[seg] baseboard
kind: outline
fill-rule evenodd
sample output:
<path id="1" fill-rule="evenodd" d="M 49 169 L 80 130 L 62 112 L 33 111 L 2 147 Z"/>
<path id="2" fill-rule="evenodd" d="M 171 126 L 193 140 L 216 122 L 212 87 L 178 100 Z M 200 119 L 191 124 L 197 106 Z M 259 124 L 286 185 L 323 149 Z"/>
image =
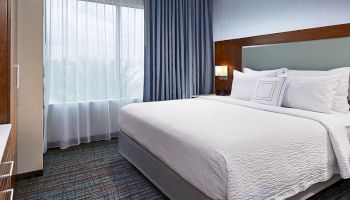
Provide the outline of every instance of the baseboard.
<path id="1" fill-rule="evenodd" d="M 34 171 L 20 174 L 15 175 L 16 179 L 15 177 L 16 181 L 17 181 L 25 179 L 33 178 L 35 177 L 42 176 L 43 174 L 43 170 L 36 170 L 38 171 Z"/>
<path id="2" fill-rule="evenodd" d="M 94 136 L 89 138 L 85 137 L 84 138 L 80 138 L 80 140 L 78 143 L 76 139 L 71 139 L 66 143 L 70 144 L 74 144 L 72 145 L 71 145 L 67 148 L 80 145 L 89 144 L 95 142 L 105 141 L 109 141 L 114 140 L 118 138 L 118 133 L 111 133 L 111 137 L 110 139 L 106 139 L 104 134 L 102 137 L 101 134 L 99 139 L 99 136 Z M 48 145 L 50 148 L 47 149 L 49 150 L 60 149 L 61 141 L 57 141 L 53 142 L 49 142 Z"/>

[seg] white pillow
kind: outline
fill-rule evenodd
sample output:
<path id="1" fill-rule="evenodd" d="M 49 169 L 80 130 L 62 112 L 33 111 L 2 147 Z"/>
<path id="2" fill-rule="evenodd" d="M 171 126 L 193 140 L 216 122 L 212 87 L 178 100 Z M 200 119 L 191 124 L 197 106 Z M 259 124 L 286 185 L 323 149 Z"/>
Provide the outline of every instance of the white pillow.
<path id="1" fill-rule="evenodd" d="M 293 76 L 289 77 L 287 83 L 282 103 L 282 106 L 286 107 L 295 108 L 312 111 L 326 113 L 331 113 L 332 111 L 333 100 L 336 92 L 339 80 L 339 75 L 334 75 L 330 76 L 308 77 L 299 77 Z"/>
<path id="2" fill-rule="evenodd" d="M 231 96 L 232 97 L 243 100 L 250 101 L 253 99 L 253 96 L 258 79 L 263 76 L 253 75 L 243 73 L 236 70 L 234 70 L 234 78 L 232 83 Z M 266 73 L 264 76 L 269 77 L 274 77 L 276 73 L 272 72 L 270 73 Z"/>
<path id="3" fill-rule="evenodd" d="M 293 70 L 289 70 L 289 73 L 288 73 L 290 77 L 309 77 L 326 76 L 339 74 L 340 76 L 339 84 L 338 84 L 335 96 L 333 101 L 332 110 L 345 113 L 349 112 L 349 106 L 347 98 L 348 98 L 349 94 L 349 81 L 350 67 L 343 67 L 345 68 L 340 68 L 328 71 L 309 71 Z"/>
<path id="4" fill-rule="evenodd" d="M 258 80 L 257 83 L 254 94 L 253 98 L 253 102 L 274 106 L 281 106 L 286 84 L 286 77 L 263 77 Z"/>
<path id="5" fill-rule="evenodd" d="M 288 74 L 288 69 L 286 68 L 282 68 L 274 70 L 263 70 L 259 71 L 253 70 L 249 68 L 245 68 L 244 67 L 243 72 L 247 74 L 254 75 L 265 76 L 265 75 L 269 76 L 273 74 L 275 75 L 273 76 L 286 76 L 287 72 Z"/>

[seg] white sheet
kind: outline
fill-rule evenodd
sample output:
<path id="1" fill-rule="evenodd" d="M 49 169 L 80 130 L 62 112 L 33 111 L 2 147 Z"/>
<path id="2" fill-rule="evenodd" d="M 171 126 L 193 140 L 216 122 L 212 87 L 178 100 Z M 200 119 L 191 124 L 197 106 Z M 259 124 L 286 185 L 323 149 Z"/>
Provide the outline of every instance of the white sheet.
<path id="1" fill-rule="evenodd" d="M 274 107 L 236 100 L 230 97 L 203 97 L 194 99 L 128 105 L 122 109 L 120 122 L 121 128 L 124 132 L 137 141 L 164 162 L 181 176 L 208 196 L 214 199 L 282 199 L 295 195 L 315 183 L 328 180 L 333 175 L 339 172 L 332 145 L 335 151 L 343 178 L 349 178 L 349 143 L 346 135 L 345 122 L 338 122 L 336 115 L 317 113 L 293 109 Z"/>

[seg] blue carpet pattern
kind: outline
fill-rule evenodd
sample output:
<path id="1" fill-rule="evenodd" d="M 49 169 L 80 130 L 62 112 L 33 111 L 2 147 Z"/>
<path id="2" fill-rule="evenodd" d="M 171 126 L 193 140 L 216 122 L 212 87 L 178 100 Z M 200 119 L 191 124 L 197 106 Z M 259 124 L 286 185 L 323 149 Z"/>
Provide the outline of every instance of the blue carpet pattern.
<path id="1" fill-rule="evenodd" d="M 81 145 L 63 150 L 56 149 L 47 151 L 44 156 L 44 176 L 18 181 L 15 190 L 15 199 L 26 199 L 24 200 L 37 199 L 53 200 L 64 199 L 155 199 L 165 199 L 167 198 L 131 164 L 118 153 L 118 147 L 117 140 L 96 142 Z"/>
<path id="2" fill-rule="evenodd" d="M 167 198 L 131 164 L 118 153 L 118 148 L 117 139 L 110 141 L 104 141 L 85 144 L 63 150 L 55 149 L 47 151 L 44 156 L 44 176 L 18 181 L 15 190 L 15 199 L 23 199 L 27 200 L 36 199 L 54 200 L 69 199 L 132 199 L 140 200 L 145 199 L 155 200 Z M 311 198 L 311 200 L 350 200 L 350 181 L 341 181 Z"/>

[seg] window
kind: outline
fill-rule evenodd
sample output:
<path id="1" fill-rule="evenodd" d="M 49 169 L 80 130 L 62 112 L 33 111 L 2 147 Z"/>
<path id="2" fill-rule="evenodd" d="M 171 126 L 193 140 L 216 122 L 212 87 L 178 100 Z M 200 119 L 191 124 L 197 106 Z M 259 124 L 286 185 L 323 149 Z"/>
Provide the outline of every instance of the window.
<path id="1" fill-rule="evenodd" d="M 143 82 L 144 26 L 144 13 L 142 5 L 139 1 L 124 1 L 113 0 L 107 1 L 97 0 L 93 1 L 71 0 L 46 0 L 46 47 L 45 78 L 50 81 L 45 81 L 46 91 L 49 95 L 47 99 L 49 104 L 72 102 L 91 101 L 124 98 L 142 98 Z M 125 4 L 129 2 L 133 2 L 135 4 Z"/>
<path id="2" fill-rule="evenodd" d="M 45 0 L 45 64 L 44 68 L 45 76 L 45 125 L 44 130 L 45 150 L 49 147 L 57 147 L 64 148 L 84 142 L 89 142 L 94 140 L 109 139 L 115 136 L 120 130 L 118 123 L 118 114 L 122 106 L 130 103 L 142 101 L 143 91 L 144 27 L 144 14 L 142 1 L 135 0 Z"/>

